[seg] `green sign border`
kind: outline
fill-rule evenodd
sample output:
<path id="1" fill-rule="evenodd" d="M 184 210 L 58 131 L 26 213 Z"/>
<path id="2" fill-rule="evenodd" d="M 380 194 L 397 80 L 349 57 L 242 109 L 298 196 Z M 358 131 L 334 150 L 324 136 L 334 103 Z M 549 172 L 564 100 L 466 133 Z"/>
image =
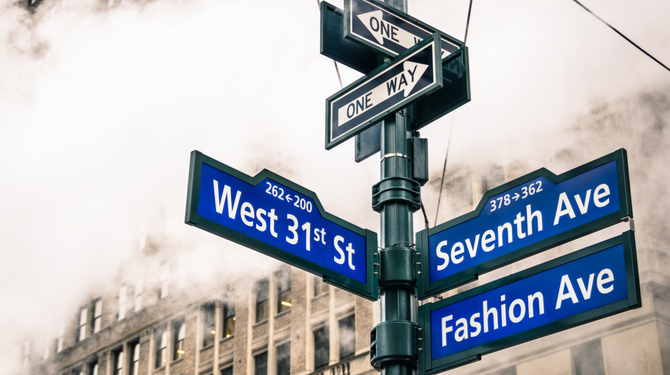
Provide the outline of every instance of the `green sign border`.
<path id="1" fill-rule="evenodd" d="M 618 236 L 520 272 L 456 295 L 438 302 L 425 304 L 419 307 L 418 324 L 423 333 L 423 350 L 419 350 L 419 372 L 423 375 L 434 374 L 479 360 L 483 355 L 526 342 L 632 309 L 641 307 L 641 297 L 635 240 L 633 231 L 628 231 Z M 531 276 L 550 269 L 620 244 L 624 245 L 624 259 L 626 274 L 626 283 L 628 291 L 628 299 L 612 303 L 599 308 L 588 311 L 524 332 L 510 336 L 435 360 L 431 360 L 431 338 L 430 315 L 433 311 Z"/>
<path id="2" fill-rule="evenodd" d="M 633 217 L 628 168 L 627 154 L 625 149 L 620 149 L 612 153 L 557 176 L 544 167 L 486 192 L 475 210 L 469 213 L 432 228 L 422 230 L 416 234 L 417 253 L 421 258 L 421 274 L 417 279 L 417 293 L 420 300 L 476 280 L 479 275 L 493 270 L 543 251 L 618 223 L 627 218 Z M 533 244 L 431 283 L 429 277 L 430 267 L 428 254 L 429 250 L 428 240 L 430 236 L 479 216 L 491 197 L 540 177 L 544 177 L 551 182 L 556 184 L 603 165 L 612 161 L 616 161 L 620 209 L 619 211 Z"/>
<path id="3" fill-rule="evenodd" d="M 413 102 L 434 92 L 443 86 L 443 73 L 441 61 L 439 54 L 441 50 L 441 41 L 439 33 L 435 33 L 429 38 L 425 39 L 411 48 L 357 80 L 326 99 L 326 115 L 325 121 L 326 125 L 325 144 L 325 148 L 328 150 L 344 142 L 355 135 L 372 126 L 388 115 L 398 111 L 408 106 Z M 388 109 L 379 113 L 368 120 L 357 125 L 347 133 L 338 137 L 337 139 L 331 139 L 331 129 L 333 125 L 331 122 L 331 103 L 357 89 L 361 86 L 374 79 L 379 75 L 395 67 L 431 43 L 433 44 L 433 55 L 434 82 L 425 88 L 419 93 L 412 94 Z"/>
<path id="4" fill-rule="evenodd" d="M 376 301 L 378 297 L 378 271 L 375 259 L 377 252 L 377 234 L 367 229 L 363 229 L 326 212 L 315 193 L 285 178 L 265 169 L 252 177 L 207 156 L 196 150 L 191 152 L 185 222 L 199 228 L 304 270 L 322 277 L 324 281 L 372 301 Z M 245 182 L 253 186 L 257 185 L 267 178 L 312 199 L 316 207 L 323 218 L 366 238 L 366 284 L 362 283 L 352 278 L 340 274 L 327 268 L 306 260 L 288 252 L 199 216 L 197 211 L 198 207 L 201 175 L 201 167 L 203 163 Z"/>

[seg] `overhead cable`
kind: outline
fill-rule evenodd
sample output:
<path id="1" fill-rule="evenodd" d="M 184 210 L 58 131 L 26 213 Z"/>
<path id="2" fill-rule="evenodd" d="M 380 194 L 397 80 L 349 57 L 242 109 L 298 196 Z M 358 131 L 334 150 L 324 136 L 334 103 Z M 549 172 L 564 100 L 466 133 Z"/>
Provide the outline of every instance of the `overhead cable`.
<path id="1" fill-rule="evenodd" d="M 606 25 L 623 38 L 643 53 L 649 57 L 670 72 L 670 68 L 661 62 L 631 40 L 622 33 L 601 18 L 589 9 L 582 4 L 577 0 L 572 0 L 576 3 L 599 20 Z"/>

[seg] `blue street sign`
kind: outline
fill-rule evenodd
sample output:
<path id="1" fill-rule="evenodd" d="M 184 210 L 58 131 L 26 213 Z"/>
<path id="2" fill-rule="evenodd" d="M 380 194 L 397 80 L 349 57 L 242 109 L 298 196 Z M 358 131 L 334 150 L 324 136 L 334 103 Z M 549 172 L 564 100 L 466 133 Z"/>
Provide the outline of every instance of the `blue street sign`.
<path id="1" fill-rule="evenodd" d="M 632 231 L 587 248 L 435 303 L 426 304 L 419 307 L 419 326 L 424 334 L 424 347 L 420 354 L 419 373 L 424 374 L 433 374 L 477 360 L 484 354 L 515 345 L 641 306 L 640 289 L 634 238 Z"/>
<path id="2" fill-rule="evenodd" d="M 425 298 L 473 280 L 480 274 L 617 223 L 632 216 L 626 154 L 625 150 L 621 149 L 611 154 L 558 176 L 544 168 L 505 184 L 486 193 L 475 211 L 417 234 L 417 251 L 421 256 L 422 273 L 418 281 L 418 298 Z"/>
<path id="3" fill-rule="evenodd" d="M 441 58 L 443 59 L 460 48 L 463 43 L 440 31 L 400 11 L 375 0 L 345 0 L 344 4 L 345 8 L 345 37 L 365 45 L 388 57 L 395 57 L 419 42 L 430 37 L 438 31 L 442 34 Z"/>
<path id="4" fill-rule="evenodd" d="M 191 163 L 186 215 L 186 223 L 190 224 L 320 276 L 327 282 L 374 301 L 377 297 L 377 274 L 374 270 L 373 257 L 377 250 L 377 237 L 375 233 L 358 227 L 326 212 L 314 193 L 265 169 L 252 178 L 197 151 L 191 153 Z"/>
<path id="5" fill-rule="evenodd" d="M 442 72 L 439 54 L 441 44 L 439 34 L 435 35 L 418 44 L 388 63 L 383 65 L 369 74 L 341 90 L 326 100 L 326 149 L 330 149 L 367 128 L 373 125 L 387 115 L 403 108 L 419 98 L 431 93 L 442 87 Z"/>

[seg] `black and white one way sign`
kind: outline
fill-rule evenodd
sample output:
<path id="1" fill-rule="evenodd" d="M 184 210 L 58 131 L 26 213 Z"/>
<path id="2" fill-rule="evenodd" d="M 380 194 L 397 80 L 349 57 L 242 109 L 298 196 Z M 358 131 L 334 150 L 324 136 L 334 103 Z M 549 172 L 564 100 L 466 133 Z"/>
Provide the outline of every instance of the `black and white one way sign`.
<path id="1" fill-rule="evenodd" d="M 425 40 L 387 64 L 384 65 L 330 97 L 326 102 L 326 149 L 330 149 L 380 120 L 388 114 L 399 110 L 408 105 L 414 100 L 434 91 L 442 86 L 442 74 L 440 54 L 441 48 L 440 34 L 436 33 L 432 37 Z"/>

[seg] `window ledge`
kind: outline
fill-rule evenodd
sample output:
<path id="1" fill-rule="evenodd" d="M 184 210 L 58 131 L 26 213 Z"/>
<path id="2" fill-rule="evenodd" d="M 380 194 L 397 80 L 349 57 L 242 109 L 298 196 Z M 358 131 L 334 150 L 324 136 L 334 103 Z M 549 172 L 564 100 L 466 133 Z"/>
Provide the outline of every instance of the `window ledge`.
<path id="1" fill-rule="evenodd" d="M 208 345 L 201 348 L 200 351 L 201 352 L 203 352 L 212 348 L 213 348 L 214 344 L 212 343 Z"/>
<path id="2" fill-rule="evenodd" d="M 291 313 L 291 308 L 289 308 L 289 309 L 276 314 L 274 317 L 276 319 L 277 319 L 283 316 L 288 315 Z"/>
<path id="3" fill-rule="evenodd" d="M 314 301 L 324 298 L 327 298 L 329 296 L 329 292 L 328 292 L 321 294 L 314 297 L 313 296 L 311 300 Z"/>
<path id="4" fill-rule="evenodd" d="M 220 341 L 220 343 L 223 343 L 231 340 L 234 339 L 235 335 L 233 334 L 227 337 L 223 337 Z"/>
<path id="5" fill-rule="evenodd" d="M 269 319 L 266 319 L 260 322 L 255 323 L 252 325 L 252 329 L 263 325 L 268 323 Z"/>
<path id="6" fill-rule="evenodd" d="M 173 360 L 171 363 L 171 365 L 177 364 L 183 361 L 184 359 L 183 355 L 181 358 Z"/>

